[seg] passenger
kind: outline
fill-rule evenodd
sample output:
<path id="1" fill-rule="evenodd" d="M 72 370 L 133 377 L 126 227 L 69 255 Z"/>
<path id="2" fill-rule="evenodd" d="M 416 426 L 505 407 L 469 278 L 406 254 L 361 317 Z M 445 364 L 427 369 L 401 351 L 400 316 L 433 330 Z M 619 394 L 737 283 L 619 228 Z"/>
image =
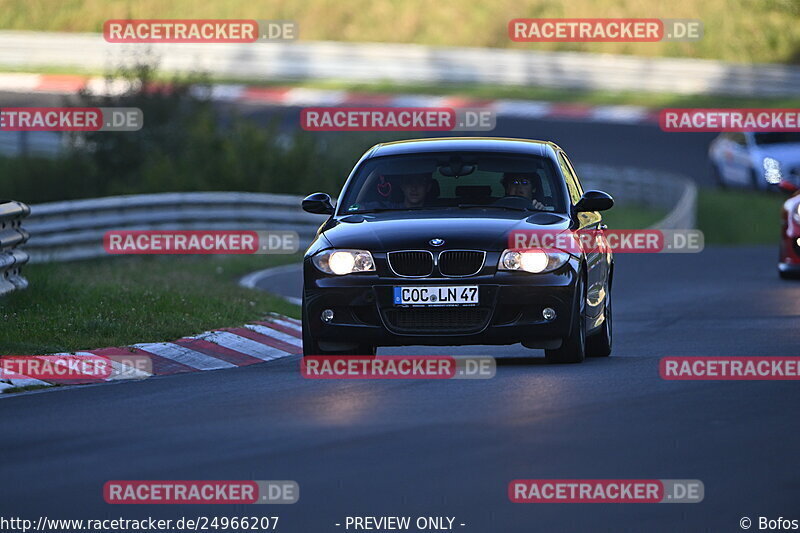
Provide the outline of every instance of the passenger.
<path id="1" fill-rule="evenodd" d="M 532 202 L 532 206 L 536 209 L 547 210 L 547 206 L 534 198 L 535 193 L 538 192 L 539 176 L 533 173 L 504 173 L 501 183 L 504 187 L 506 196 L 517 196 L 526 198 Z"/>
<path id="2" fill-rule="evenodd" d="M 403 207 L 408 208 L 413 208 L 425 206 L 426 199 L 433 185 L 431 173 L 423 173 L 419 174 L 411 174 L 404 176 L 401 182 L 401 188 L 404 198 L 403 203 Z"/>

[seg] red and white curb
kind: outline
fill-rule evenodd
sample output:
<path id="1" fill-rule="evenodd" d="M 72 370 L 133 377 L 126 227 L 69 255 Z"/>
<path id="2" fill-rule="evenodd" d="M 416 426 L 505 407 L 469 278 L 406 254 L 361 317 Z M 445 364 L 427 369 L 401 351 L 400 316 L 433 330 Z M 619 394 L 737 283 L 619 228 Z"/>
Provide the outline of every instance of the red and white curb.
<path id="1" fill-rule="evenodd" d="M 79 352 L 56 354 L 65 358 L 97 357 L 106 358 L 114 370 L 111 377 L 104 379 L 91 379 L 69 380 L 68 384 L 83 384 L 132 379 L 139 379 L 155 375 L 164 375 L 239 367 L 278 359 L 302 353 L 302 328 L 299 320 L 281 315 L 271 315 L 262 321 L 258 321 L 236 328 L 226 328 L 210 331 L 194 336 L 182 338 L 172 342 L 140 343 L 125 347 L 114 347 Z M 23 375 L 5 376 L 0 369 L 0 392 L 9 388 L 37 385 L 49 386 L 59 384 Z M 152 374 L 111 359 L 113 356 L 142 356 L 152 361 Z"/>
<path id="2" fill-rule="evenodd" d="M 291 107 L 320 106 L 363 106 L 481 108 L 494 111 L 498 117 L 531 118 L 629 124 L 658 123 L 658 111 L 647 107 L 622 105 L 590 106 L 592 105 L 513 99 L 484 99 L 467 97 L 400 94 L 363 93 L 340 90 L 254 86 L 239 84 L 215 84 L 210 86 L 198 86 L 193 89 L 198 95 L 202 94 L 214 101 Z M 126 91 L 129 85 L 120 79 L 109 82 L 106 78 L 68 75 L 0 73 L 0 91 L 30 93 L 73 94 L 84 89 L 91 93 L 99 95 L 117 95 Z"/>

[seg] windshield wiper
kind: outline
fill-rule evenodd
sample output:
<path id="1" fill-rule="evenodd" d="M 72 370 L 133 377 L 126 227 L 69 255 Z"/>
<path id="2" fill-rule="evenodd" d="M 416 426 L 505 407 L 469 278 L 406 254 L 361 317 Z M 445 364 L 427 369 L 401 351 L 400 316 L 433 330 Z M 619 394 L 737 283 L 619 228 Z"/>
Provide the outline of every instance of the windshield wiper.
<path id="1" fill-rule="evenodd" d="M 396 210 L 393 208 L 376 208 L 372 209 L 368 209 L 352 211 L 347 211 L 342 215 L 347 215 L 362 214 L 382 212 L 387 211 L 391 211 Z"/>
<path id="2" fill-rule="evenodd" d="M 353 211 L 347 211 L 342 215 L 363 214 L 383 212 L 394 211 L 398 212 L 407 211 L 427 209 L 436 209 L 439 207 L 429 206 L 424 206 L 420 207 L 387 207 L 375 208 Z"/>

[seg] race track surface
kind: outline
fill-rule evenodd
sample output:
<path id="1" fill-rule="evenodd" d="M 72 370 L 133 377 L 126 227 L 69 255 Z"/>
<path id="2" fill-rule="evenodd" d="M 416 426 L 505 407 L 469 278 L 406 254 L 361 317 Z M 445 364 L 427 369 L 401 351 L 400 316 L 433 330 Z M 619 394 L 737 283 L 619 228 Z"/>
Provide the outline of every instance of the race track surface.
<path id="1" fill-rule="evenodd" d="M 800 355 L 800 283 L 780 282 L 775 271 L 776 249 L 769 247 L 708 248 L 700 254 L 616 255 L 614 356 L 571 366 L 546 366 L 540 352 L 518 346 L 380 349 L 381 354 L 479 354 L 499 357 L 494 380 L 416 381 L 317 381 L 301 378 L 298 357 L 243 368 L 25 394 L 0 399 L 0 506 L 3 516 L 85 518 L 280 515 L 279 532 L 341 532 L 345 516 L 453 516 L 464 533 L 559 531 L 738 531 L 741 516 L 796 517 L 800 488 L 796 470 L 800 439 L 796 410 L 800 400 L 798 382 L 682 382 L 661 380 L 657 363 L 661 356 Z M 706 149 L 713 134 L 661 132 L 656 125 L 616 125 L 528 119 L 501 119 L 492 135 L 552 139 L 566 149 L 574 161 L 659 169 L 686 174 L 708 185 Z M 297 480 L 301 493 L 299 503 L 289 506 L 113 506 L 103 503 L 102 484 L 113 479 L 236 479 Z M 705 500 L 699 504 L 510 504 L 507 483 L 518 478 L 701 479 L 705 485 Z M 266 279 L 262 288 L 297 298 L 300 290 L 299 270 Z M 296 127 L 299 109 L 279 110 L 249 106 L 242 111 L 263 123 L 278 114 L 285 128 Z M 59 97 L 0 95 L 1 105 L 58 105 Z"/>
<path id="2" fill-rule="evenodd" d="M 487 354 L 500 358 L 495 379 L 475 381 L 314 381 L 300 377 L 298 357 L 237 369 L 24 395 L 0 400 L 3 421 L 1 502 L 19 515 L 80 518 L 268 514 L 281 516 L 281 531 L 336 531 L 347 515 L 454 515 L 460 531 L 736 531 L 741 516 L 791 516 L 800 495 L 795 466 L 800 438 L 795 410 L 800 401 L 797 382 L 670 382 L 659 379 L 658 358 L 667 355 L 799 355 L 800 285 L 777 280 L 771 247 L 712 248 L 695 255 L 617 255 L 615 298 L 615 353 L 610 359 L 569 366 L 544 365 L 541 352 L 520 347 L 394 348 L 379 353 Z M 114 479 L 291 479 L 300 482 L 300 502 L 291 506 L 109 506 L 102 501 L 102 483 Z M 701 504 L 511 504 L 506 494 L 508 482 L 517 478 L 619 478 L 702 479 L 706 498 Z M 298 272 L 269 280 L 272 286 L 297 287 Z"/>

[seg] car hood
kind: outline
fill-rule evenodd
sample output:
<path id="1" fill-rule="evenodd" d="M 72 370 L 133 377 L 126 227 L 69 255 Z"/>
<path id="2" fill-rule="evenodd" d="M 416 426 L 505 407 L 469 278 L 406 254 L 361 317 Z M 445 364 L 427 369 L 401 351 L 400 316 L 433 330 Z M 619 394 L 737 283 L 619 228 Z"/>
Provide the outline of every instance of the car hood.
<path id="1" fill-rule="evenodd" d="M 431 215 L 420 212 L 411 216 L 407 213 L 383 213 L 363 215 L 349 215 L 334 222 L 334 226 L 325 231 L 325 236 L 334 247 L 364 249 L 377 252 L 405 249 L 438 249 L 428 242 L 435 238 L 445 240 L 442 249 L 464 248 L 468 249 L 501 250 L 507 248 L 509 233 L 514 230 L 552 230 L 561 231 L 569 228 L 570 220 L 566 215 L 542 212 L 529 214 L 509 211 L 493 211 L 489 213 L 476 210 L 472 211 L 458 211 L 451 214 L 438 213 Z"/>

